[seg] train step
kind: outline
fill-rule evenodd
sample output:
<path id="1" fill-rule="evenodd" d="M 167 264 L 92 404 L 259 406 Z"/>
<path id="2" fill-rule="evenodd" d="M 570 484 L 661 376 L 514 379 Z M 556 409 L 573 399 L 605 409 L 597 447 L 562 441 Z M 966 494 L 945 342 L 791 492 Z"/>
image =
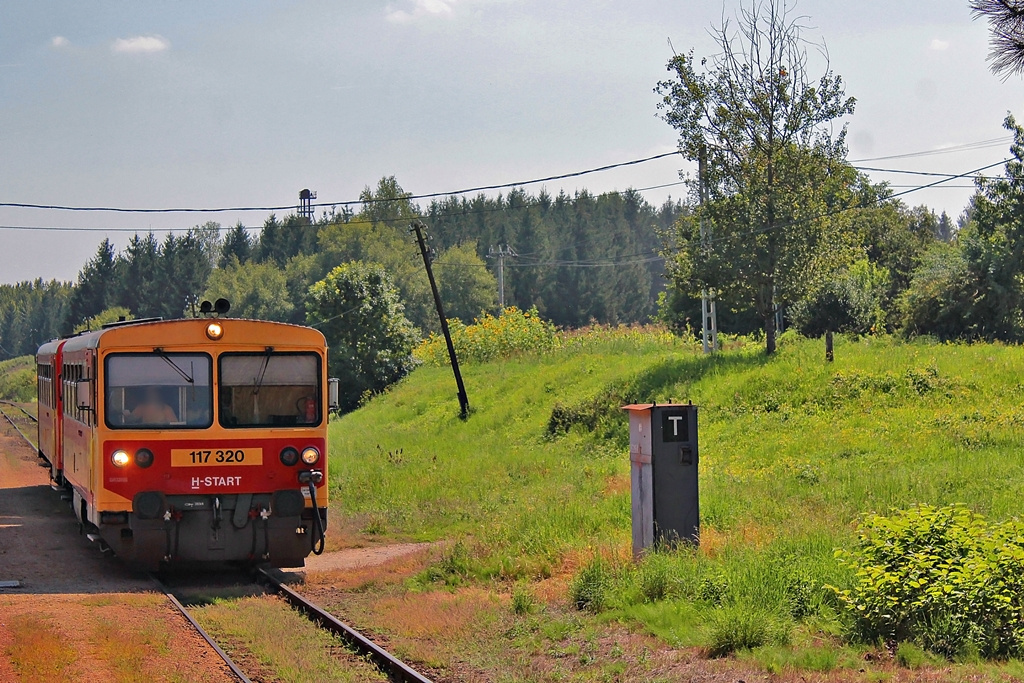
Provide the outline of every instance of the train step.
<path id="1" fill-rule="evenodd" d="M 93 533 L 87 533 L 86 538 L 93 543 L 97 543 L 102 553 L 112 553 L 112 550 L 106 543 L 99 534 Z"/>

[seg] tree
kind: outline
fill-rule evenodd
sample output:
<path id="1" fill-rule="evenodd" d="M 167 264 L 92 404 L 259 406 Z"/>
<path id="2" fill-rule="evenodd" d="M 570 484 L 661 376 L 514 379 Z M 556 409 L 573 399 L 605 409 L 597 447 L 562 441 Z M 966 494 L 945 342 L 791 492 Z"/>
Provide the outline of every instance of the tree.
<path id="1" fill-rule="evenodd" d="M 439 330 L 428 282 L 418 250 L 408 231 L 408 225 L 419 213 L 408 199 L 409 193 L 404 191 L 393 176 L 381 178 L 375 191 L 367 187 L 360 196 L 364 204 L 360 213 L 348 222 L 342 215 L 321 228 L 319 240 L 320 252 L 324 273 L 340 263 L 359 261 L 379 264 L 384 267 L 394 285 L 398 288 L 406 316 L 418 327 L 432 331 Z"/>
<path id="2" fill-rule="evenodd" d="M 959 244 L 936 243 L 925 252 L 920 266 L 913 274 L 910 286 L 900 297 L 899 302 L 903 333 L 909 336 L 920 335 L 932 335 L 944 340 L 977 338 L 979 334 L 975 327 L 976 321 L 972 315 L 974 291 L 970 282 L 969 267 Z"/>
<path id="3" fill-rule="evenodd" d="M 92 331 L 101 329 L 103 325 L 126 320 L 132 320 L 134 317 L 128 308 L 121 306 L 117 306 L 105 310 L 87 319 L 75 327 L 73 331 L 76 334 L 85 331 Z"/>
<path id="4" fill-rule="evenodd" d="M 459 319 L 467 324 L 482 313 L 493 311 L 497 303 L 497 280 L 487 269 L 487 264 L 478 255 L 474 244 L 465 244 L 452 247 L 444 251 L 438 259 L 435 268 L 440 296 L 444 304 L 446 317 Z"/>
<path id="5" fill-rule="evenodd" d="M 125 307 L 137 316 L 144 317 L 160 316 L 163 312 L 163 301 L 165 289 L 158 277 L 160 262 L 160 247 L 153 233 L 147 233 L 144 238 L 136 234 L 132 237 L 126 249 L 117 256 L 117 280 L 116 295 L 110 303 Z"/>
<path id="6" fill-rule="evenodd" d="M 419 212 L 416 206 L 412 204 L 409 198 L 412 194 L 405 191 L 398 183 L 394 175 L 382 177 L 379 181 L 376 190 L 372 190 L 369 186 L 365 187 L 360 196 L 360 201 L 364 203 L 358 219 L 373 223 L 400 224 L 403 228 L 414 219 L 419 217 Z"/>
<path id="7" fill-rule="evenodd" d="M 1024 72 L 1024 3 L 1019 0 L 971 0 L 970 5 L 974 18 L 983 18 L 989 21 L 991 36 L 991 47 L 988 59 L 991 63 L 991 68 L 994 73 L 1003 76 L 1004 80 L 1012 74 Z"/>
<path id="8" fill-rule="evenodd" d="M 231 304 L 231 314 L 235 317 L 262 320 L 289 321 L 295 306 L 289 298 L 285 273 L 272 262 L 262 263 L 251 262 L 241 263 L 233 256 L 227 267 L 218 269 L 212 272 L 206 291 L 201 298 L 211 301 L 221 298 L 227 299 Z"/>
<path id="9" fill-rule="evenodd" d="M 115 251 L 109 239 L 105 238 L 99 246 L 95 255 L 83 268 L 79 274 L 77 283 L 72 293 L 68 309 L 68 316 L 64 328 L 70 330 L 85 320 L 99 313 L 108 307 L 114 297 L 116 281 L 115 276 Z"/>
<path id="10" fill-rule="evenodd" d="M 845 163 L 845 127 L 835 134 L 832 123 L 854 111 L 855 100 L 845 96 L 842 80 L 827 68 L 815 83 L 810 79 L 803 27 L 778 0 L 769 0 L 741 8 L 736 34 L 727 20 L 713 31 L 720 53 L 697 64 L 692 54 L 675 56 L 667 65 L 674 78 L 657 84 L 663 118 L 679 132 L 679 152 L 705 169 L 691 185 L 699 197 L 701 184 L 708 199 L 693 218 L 681 220 L 678 238 L 679 263 L 674 265 L 675 284 L 697 292 L 708 287 L 717 291 L 724 300 L 749 300 L 764 323 L 767 353 L 775 352 L 775 317 L 780 308 L 800 300 L 834 266 L 841 242 L 836 224 L 825 217 L 843 203 L 845 189 L 856 177 Z M 713 232 L 713 240 L 701 240 L 699 226 L 702 219 Z"/>
<path id="11" fill-rule="evenodd" d="M 842 272 L 829 279 L 806 299 L 796 304 L 791 312 L 794 325 L 801 334 L 811 337 L 820 337 L 829 332 L 854 332 L 863 334 L 882 330 L 885 316 L 882 307 L 889 285 L 889 272 L 862 258 Z"/>
<path id="12" fill-rule="evenodd" d="M 71 283 L 54 281 L 44 282 L 41 278 L 34 281 L 24 281 L 12 285 L 0 284 L 0 360 L 22 355 L 33 354 L 43 342 L 61 336 L 67 316 L 67 310 L 72 291 Z"/>
<path id="13" fill-rule="evenodd" d="M 220 223 L 213 221 L 207 221 L 206 223 L 193 227 L 192 231 L 199 244 L 202 251 L 208 260 L 211 268 L 216 268 L 219 262 L 223 247 L 223 239 L 221 235 L 222 227 Z"/>
<path id="14" fill-rule="evenodd" d="M 240 221 L 228 231 L 221 246 L 221 254 L 218 264 L 219 268 L 225 268 L 231 263 L 232 257 L 240 263 L 245 263 L 252 257 L 253 245 L 247 230 Z"/>
<path id="15" fill-rule="evenodd" d="M 310 288 L 307 304 L 307 323 L 322 330 L 328 340 L 330 373 L 340 379 L 340 399 L 343 410 L 353 410 L 366 394 L 381 391 L 407 374 L 413 368 L 412 349 L 419 338 L 415 329 L 405 315 L 398 291 L 381 265 L 355 261 L 336 267 L 323 279 Z"/>
<path id="16" fill-rule="evenodd" d="M 161 314 L 164 318 L 171 319 L 182 318 L 186 311 L 192 312 L 193 307 L 199 303 L 200 295 L 206 288 L 206 284 L 212 270 L 209 259 L 195 233 L 191 229 L 179 238 L 172 233 L 168 234 L 162 246 L 159 273 L 162 290 Z"/>
<path id="17" fill-rule="evenodd" d="M 910 287 L 902 298 L 906 332 L 912 334 L 931 334 L 944 338 L 1020 341 L 1024 338 L 1024 129 L 1009 115 L 1003 125 L 1015 135 L 1002 178 L 978 181 L 978 190 L 965 213 L 966 219 L 952 244 L 939 242 L 926 252 L 922 265 L 914 274 Z"/>

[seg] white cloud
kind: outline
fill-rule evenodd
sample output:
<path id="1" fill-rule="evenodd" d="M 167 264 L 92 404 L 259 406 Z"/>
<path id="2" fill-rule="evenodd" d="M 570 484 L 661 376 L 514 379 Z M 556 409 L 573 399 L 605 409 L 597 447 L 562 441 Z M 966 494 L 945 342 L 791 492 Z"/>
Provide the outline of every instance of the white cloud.
<path id="1" fill-rule="evenodd" d="M 66 38 L 58 35 L 53 37 L 50 41 L 50 46 L 56 49 L 60 49 L 66 47 L 70 45 L 70 41 Z"/>
<path id="2" fill-rule="evenodd" d="M 120 38 L 114 41 L 111 48 L 114 53 L 151 53 L 160 52 L 166 50 L 170 47 L 170 42 L 166 39 L 158 35 L 149 35 L 147 36 L 138 36 L 127 38 Z"/>
<path id="3" fill-rule="evenodd" d="M 950 43 L 946 41 L 936 38 L 931 41 L 930 45 L 930 49 L 936 51 L 944 51 L 949 47 Z"/>
<path id="4" fill-rule="evenodd" d="M 397 8 L 389 4 L 385 13 L 386 20 L 393 23 L 406 23 L 418 17 L 432 15 L 450 15 L 453 10 L 453 6 L 457 0 L 411 0 L 412 7 L 408 10 Z"/>

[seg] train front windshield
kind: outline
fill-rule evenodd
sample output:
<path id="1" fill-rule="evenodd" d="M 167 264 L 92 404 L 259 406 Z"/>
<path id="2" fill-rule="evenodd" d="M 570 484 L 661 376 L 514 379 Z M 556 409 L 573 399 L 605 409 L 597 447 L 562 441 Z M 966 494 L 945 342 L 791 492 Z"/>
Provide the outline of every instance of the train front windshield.
<path id="1" fill-rule="evenodd" d="M 312 353 L 281 353 L 267 352 L 254 354 L 244 353 L 225 353 L 220 355 L 218 363 L 219 403 L 219 421 L 223 427 L 315 426 L 321 423 L 321 373 L 320 356 Z"/>
<path id="2" fill-rule="evenodd" d="M 105 367 L 106 386 L 105 417 L 108 426 L 117 429 L 189 428 L 206 428 L 212 425 L 212 410 L 211 357 L 205 354 L 162 353 L 158 354 L 113 354 L 107 357 Z"/>

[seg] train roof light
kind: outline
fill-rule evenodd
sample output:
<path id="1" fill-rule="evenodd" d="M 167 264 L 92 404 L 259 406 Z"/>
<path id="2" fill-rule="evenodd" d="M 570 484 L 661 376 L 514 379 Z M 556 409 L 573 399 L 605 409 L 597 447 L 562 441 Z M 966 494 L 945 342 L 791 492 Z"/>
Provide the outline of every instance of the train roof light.
<path id="1" fill-rule="evenodd" d="M 218 322 L 210 322 L 206 328 L 206 334 L 208 338 L 215 341 L 221 339 L 224 331 L 222 325 Z"/>

